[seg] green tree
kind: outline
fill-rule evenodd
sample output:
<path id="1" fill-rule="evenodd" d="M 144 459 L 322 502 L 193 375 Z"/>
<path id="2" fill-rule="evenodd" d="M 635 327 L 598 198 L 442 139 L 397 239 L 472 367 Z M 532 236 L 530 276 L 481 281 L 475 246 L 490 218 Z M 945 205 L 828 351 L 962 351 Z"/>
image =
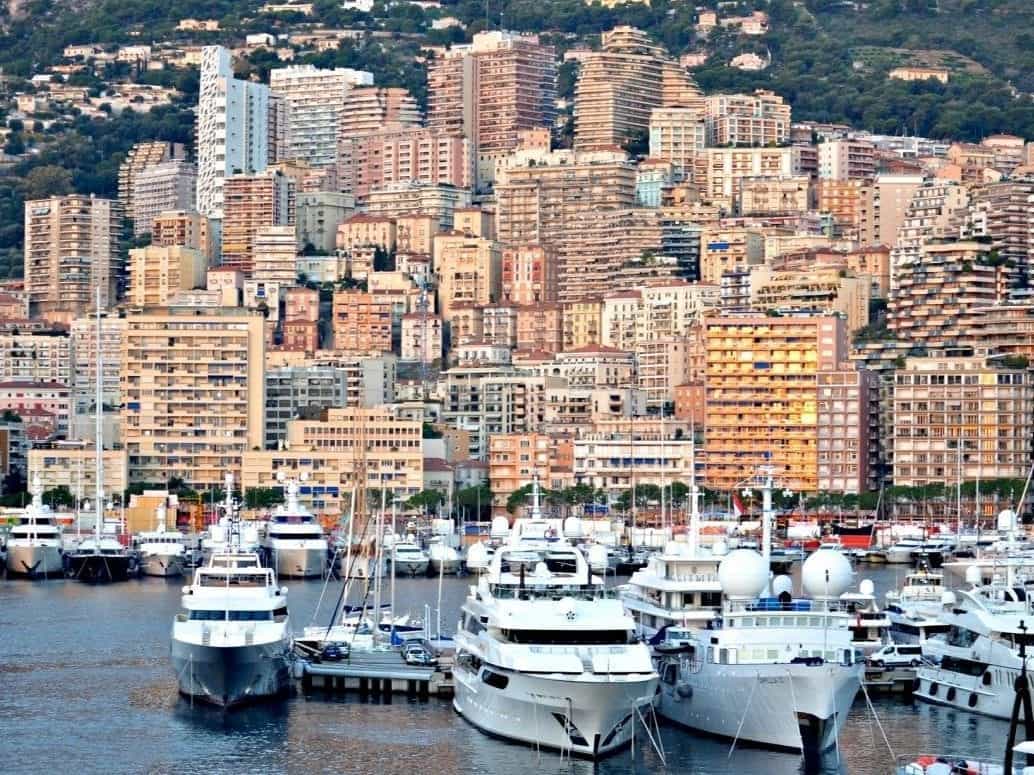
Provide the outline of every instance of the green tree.
<path id="1" fill-rule="evenodd" d="M 43 502 L 53 508 L 70 508 L 75 506 L 75 498 L 67 486 L 61 485 L 46 491 L 42 495 Z"/>
<path id="2" fill-rule="evenodd" d="M 255 487 L 244 490 L 244 507 L 250 509 L 261 509 L 268 508 L 284 502 L 284 494 L 282 488 L 275 488 Z"/>
<path id="3" fill-rule="evenodd" d="M 440 491 L 436 489 L 427 489 L 419 492 L 410 497 L 406 502 L 407 506 L 425 513 L 433 512 L 445 502 L 445 495 Z"/>

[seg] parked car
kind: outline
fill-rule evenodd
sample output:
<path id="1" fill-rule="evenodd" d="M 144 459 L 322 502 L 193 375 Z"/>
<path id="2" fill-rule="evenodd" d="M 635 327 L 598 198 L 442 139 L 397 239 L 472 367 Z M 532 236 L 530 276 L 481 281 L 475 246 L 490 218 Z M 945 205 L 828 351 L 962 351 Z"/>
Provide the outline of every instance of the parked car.
<path id="1" fill-rule="evenodd" d="M 323 647 L 319 655 L 320 661 L 340 661 L 349 657 L 349 648 L 346 644 L 336 643 L 330 643 Z"/>
<path id="2" fill-rule="evenodd" d="M 922 663 L 922 650 L 920 645 L 911 645 L 896 644 L 885 646 L 868 656 L 868 663 L 873 667 L 890 667 L 917 666 Z"/>
<path id="3" fill-rule="evenodd" d="M 406 641 L 401 648 L 401 654 L 406 664 L 414 666 L 432 666 L 437 664 L 437 655 L 434 649 L 429 642 L 421 639 Z"/>

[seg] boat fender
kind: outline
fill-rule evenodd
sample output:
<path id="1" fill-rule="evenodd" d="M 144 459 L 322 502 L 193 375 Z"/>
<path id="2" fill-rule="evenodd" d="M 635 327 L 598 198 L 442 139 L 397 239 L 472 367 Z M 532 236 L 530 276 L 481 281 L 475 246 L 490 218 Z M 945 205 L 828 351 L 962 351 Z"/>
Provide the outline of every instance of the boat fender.
<path id="1" fill-rule="evenodd" d="M 676 689 L 676 693 L 680 698 L 685 699 L 690 699 L 693 695 L 693 688 L 687 684 L 679 684 Z"/>

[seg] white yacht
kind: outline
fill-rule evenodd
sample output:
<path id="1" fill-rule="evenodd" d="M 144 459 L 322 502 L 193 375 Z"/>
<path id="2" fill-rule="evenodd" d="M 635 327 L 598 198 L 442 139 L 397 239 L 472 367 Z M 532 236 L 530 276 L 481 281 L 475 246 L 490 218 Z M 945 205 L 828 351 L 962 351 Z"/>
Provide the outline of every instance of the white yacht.
<path id="1" fill-rule="evenodd" d="M 444 574 L 449 575 L 458 573 L 461 565 L 461 559 L 458 551 L 447 543 L 442 536 L 433 536 L 428 543 L 427 553 L 431 570 L 434 575 Z"/>
<path id="2" fill-rule="evenodd" d="M 891 636 L 896 643 L 923 643 L 927 638 L 947 631 L 947 626 L 940 619 L 944 606 L 946 589 L 943 584 L 943 574 L 936 572 L 932 572 L 924 569 L 907 575 L 904 584 L 900 590 L 886 592 L 887 605 L 886 611 L 891 624 Z"/>
<path id="3" fill-rule="evenodd" d="M 395 575 L 406 575 L 413 576 L 426 574 L 428 570 L 430 561 L 427 553 L 422 550 L 416 543 L 410 540 L 395 540 L 391 544 L 387 554 L 387 562 L 393 567 Z"/>
<path id="4" fill-rule="evenodd" d="M 487 570 L 496 551 L 494 546 L 487 542 L 481 541 L 467 547 L 464 560 L 468 573 L 478 573 Z"/>
<path id="5" fill-rule="evenodd" d="M 895 543 L 884 550 L 885 562 L 889 564 L 911 564 L 914 560 L 915 553 L 922 550 L 924 545 L 924 541 L 917 538 L 902 538 Z"/>
<path id="6" fill-rule="evenodd" d="M 1003 719 L 1010 719 L 1017 681 L 1023 663 L 1019 646 L 1034 646 L 1034 612 L 1030 589 L 1012 581 L 958 591 L 955 603 L 943 618 L 949 629 L 946 633 L 923 644 L 924 656 L 932 659 L 932 664 L 925 663 L 918 669 L 915 696 L 926 701 Z M 1026 669 L 1029 674 L 1034 666 L 1034 656 L 1027 656 Z"/>
<path id="7" fill-rule="evenodd" d="M 286 589 L 279 586 L 273 569 L 261 567 L 257 553 L 236 551 L 232 545 L 227 551 L 213 554 L 207 565 L 196 570 L 192 586 L 184 588 L 182 603 L 185 612 L 177 615 L 172 628 L 171 658 L 181 693 L 224 707 L 282 694 L 290 688 L 289 661 L 291 642 Z"/>
<path id="8" fill-rule="evenodd" d="M 516 572 L 507 570 L 506 553 L 519 547 L 509 544 L 498 549 L 486 574 L 469 591 L 456 637 L 455 691 L 454 708 L 471 724 L 491 734 L 534 745 L 596 759 L 629 743 L 637 716 L 649 711 L 658 683 L 647 646 L 634 638 L 634 622 L 624 611 L 620 601 L 594 576 L 580 550 L 568 547 L 577 564 L 573 572 L 551 570 L 544 560 L 529 572 L 520 564 Z"/>
<path id="9" fill-rule="evenodd" d="M 322 528 L 315 516 L 301 505 L 298 498 L 299 486 L 295 480 L 288 480 L 285 487 L 286 502 L 275 509 L 267 524 L 265 536 L 261 543 L 263 553 L 269 565 L 274 569 L 279 577 L 311 578 L 324 576 L 327 570 L 329 545 Z M 284 483 L 284 477 L 281 471 L 278 480 Z"/>
<path id="10" fill-rule="evenodd" d="M 233 500 L 234 478 L 232 473 L 227 473 L 224 478 L 224 500 L 218 521 L 208 527 L 201 537 L 202 564 L 207 564 L 214 554 L 224 553 L 230 548 L 231 516 L 234 507 Z M 260 552 L 260 543 L 258 527 L 249 521 L 235 525 L 235 540 L 239 541 L 238 550 L 246 552 Z"/>
<path id="11" fill-rule="evenodd" d="M 650 640 L 669 627 L 707 628 L 709 622 L 720 616 L 722 599 L 718 570 L 725 553 L 724 544 L 717 546 L 717 551 L 707 552 L 697 551 L 689 544 L 672 541 L 660 553 L 651 557 L 645 567 L 635 572 L 621 589 L 622 601 L 636 623 L 638 634 Z"/>
<path id="12" fill-rule="evenodd" d="M 756 552 L 742 549 L 729 553 L 722 561 L 718 573 L 724 599 L 720 620 L 709 624 L 707 629 L 671 626 L 658 646 L 657 668 L 661 679 L 658 709 L 663 717 L 686 727 L 748 743 L 806 752 L 820 752 L 833 746 L 863 678 L 864 663 L 852 644 L 851 618 L 844 614 L 838 600 L 850 582 L 852 573 L 849 561 L 839 552 L 821 551 L 811 555 L 802 568 L 803 585 L 812 600 L 792 600 L 786 588 L 789 578 L 776 578 L 773 588 L 784 587 L 778 597 L 759 598 L 769 584 L 769 560 Z"/>
<path id="13" fill-rule="evenodd" d="M 166 530 L 166 508 L 163 502 L 156 511 L 156 530 L 139 533 L 136 538 L 136 547 L 139 554 L 140 570 L 144 575 L 162 577 L 175 577 L 183 575 L 186 562 L 185 536 L 177 530 Z"/>
<path id="14" fill-rule="evenodd" d="M 11 528 L 6 541 L 6 563 L 8 575 L 26 576 L 32 578 L 43 578 L 65 572 L 60 528 L 56 525 L 53 512 L 42 500 L 42 486 L 39 474 L 35 474 L 32 481 L 32 501 Z"/>

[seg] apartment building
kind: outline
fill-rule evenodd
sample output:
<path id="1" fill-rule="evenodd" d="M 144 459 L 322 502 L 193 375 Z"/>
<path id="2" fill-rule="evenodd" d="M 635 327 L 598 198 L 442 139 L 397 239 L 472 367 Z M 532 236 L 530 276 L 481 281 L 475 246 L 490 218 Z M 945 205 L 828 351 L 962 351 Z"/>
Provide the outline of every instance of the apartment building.
<path id="1" fill-rule="evenodd" d="M 816 210 L 833 218 L 835 235 L 856 241 L 862 225 L 862 201 L 865 182 L 860 179 L 820 179 L 816 186 Z"/>
<path id="2" fill-rule="evenodd" d="M 818 175 L 820 179 L 841 181 L 852 180 L 869 180 L 875 177 L 877 169 L 876 147 L 871 143 L 859 140 L 847 139 L 836 139 L 818 143 Z"/>
<path id="3" fill-rule="evenodd" d="M 74 412 L 79 415 L 93 412 L 96 404 L 97 358 L 97 316 L 86 316 L 72 321 L 70 329 L 72 378 L 68 383 L 72 386 Z M 125 318 L 106 314 L 100 318 L 100 347 L 104 356 L 101 365 L 102 401 L 107 408 L 118 408 L 122 403 L 120 382 L 122 363 L 121 355 L 126 326 Z"/>
<path id="4" fill-rule="evenodd" d="M 259 230 L 271 226 L 291 226 L 293 231 L 295 207 L 295 182 L 278 171 L 269 171 L 261 174 L 242 176 L 232 176 L 225 181 L 224 190 L 225 214 L 223 218 L 222 241 L 222 266 L 237 269 L 249 277 L 254 270 L 254 239 Z"/>
<path id="5" fill-rule="evenodd" d="M 963 329 L 964 314 L 969 310 L 988 306 L 1005 298 L 1007 268 L 998 264 L 991 256 L 986 244 L 969 241 L 952 242 L 922 244 L 918 261 L 900 265 L 895 269 L 894 282 L 887 309 L 887 326 L 897 338 L 917 345 L 936 348 L 954 344 L 969 333 Z"/>
<path id="6" fill-rule="evenodd" d="M 206 257 L 198 250 L 181 246 L 150 246 L 129 250 L 127 304 L 134 307 L 168 306 L 171 298 L 181 291 L 205 287 L 206 275 L 209 266 Z"/>
<path id="7" fill-rule="evenodd" d="M 563 307 L 555 302 L 517 307 L 516 334 L 516 345 L 518 350 L 553 354 L 563 350 Z"/>
<path id="8" fill-rule="evenodd" d="M 275 100 L 271 100 L 268 86 L 234 78 L 230 51 L 220 46 L 207 46 L 202 49 L 199 98 L 197 113 L 197 160 L 198 164 L 197 209 L 202 215 L 215 219 L 223 218 L 223 188 L 225 180 L 234 175 L 248 175 L 263 171 L 269 163 L 276 160 L 276 140 L 281 130 L 282 106 L 278 109 Z"/>
<path id="9" fill-rule="evenodd" d="M 275 68 L 270 71 L 269 82 L 271 92 L 280 95 L 286 103 L 285 158 L 303 161 L 315 167 L 333 166 L 337 160 L 337 144 L 340 131 L 341 115 L 349 93 L 355 86 L 373 86 L 373 73 L 346 68 L 321 69 L 309 64 Z"/>
<path id="10" fill-rule="evenodd" d="M 498 302 L 501 297 L 502 262 L 499 246 L 493 240 L 451 232 L 435 235 L 433 261 L 438 292 L 438 305 L 444 320 L 449 321 L 453 309 L 458 305 L 473 305 L 484 306 Z"/>
<path id="11" fill-rule="evenodd" d="M 870 432 L 879 433 L 873 426 L 873 394 L 877 389 L 876 376 L 869 371 L 843 366 L 836 370 L 818 372 L 817 435 L 818 491 L 853 494 L 871 491 L 875 483 L 870 465 L 871 457 Z"/>
<path id="12" fill-rule="evenodd" d="M 494 180 L 496 162 L 518 148 L 522 131 L 552 126 L 556 113 L 556 58 L 553 46 L 541 43 L 537 35 L 521 34 L 495 30 L 476 33 L 469 45 L 455 45 L 428 66 L 428 123 L 434 130 L 467 138 L 474 163 L 475 185 L 480 191 L 489 188 Z"/>
<path id="13" fill-rule="evenodd" d="M 767 90 L 758 90 L 751 94 L 716 94 L 705 97 L 705 121 L 707 144 L 711 146 L 742 147 L 753 147 L 781 145 L 789 142 L 791 118 L 791 107 L 779 96 Z"/>
<path id="14" fill-rule="evenodd" d="M 30 317 L 43 318 L 53 323 L 66 323 L 95 307 L 98 288 L 101 306 L 105 308 L 115 305 L 120 296 L 124 273 L 118 245 L 122 236 L 122 209 L 118 202 L 93 196 L 67 195 L 26 202 L 24 214 L 24 285 L 28 300 Z"/>
<path id="15" fill-rule="evenodd" d="M 163 247 L 172 246 L 180 246 L 197 250 L 210 262 L 215 255 L 212 242 L 212 229 L 208 218 L 192 211 L 173 210 L 161 213 L 152 220 L 151 245 Z"/>
<path id="16" fill-rule="evenodd" d="M 787 178 L 795 174 L 791 147 L 763 147 L 731 148 L 706 148 L 698 155 L 694 178 L 705 201 L 726 206 L 731 211 L 734 203 L 741 192 L 744 178 Z"/>
<path id="17" fill-rule="evenodd" d="M 557 261 L 555 249 L 540 245 L 528 244 L 503 247 L 501 254 L 501 299 L 505 302 L 520 305 L 534 304 L 555 301 L 557 297 Z"/>
<path id="18" fill-rule="evenodd" d="M 372 490 L 385 490 L 403 500 L 423 490 L 424 462 L 421 444 L 422 422 L 398 418 L 388 407 L 372 408 L 328 408 L 323 416 L 316 419 L 297 419 L 288 422 L 287 448 L 280 450 L 253 450 L 243 453 L 241 488 L 278 487 L 278 475 L 282 473 L 291 478 L 305 477 L 299 488 L 299 500 L 315 512 L 339 516 L 349 507 L 352 493 L 358 490 L 364 500 Z"/>
<path id="19" fill-rule="evenodd" d="M 537 478 L 541 487 L 548 487 L 552 478 L 555 442 L 549 435 L 538 433 L 497 434 L 490 438 L 488 453 L 489 480 L 493 498 L 493 507 L 504 510 L 511 494 L 523 487 L 530 486 Z"/>
<path id="20" fill-rule="evenodd" d="M 757 177 L 741 179 L 739 195 L 736 204 L 736 210 L 740 216 L 757 216 L 808 213 L 811 203 L 811 185 L 810 178 L 806 176 L 793 176 L 786 178 Z"/>
<path id="21" fill-rule="evenodd" d="M 383 129 L 369 134 L 355 135 L 339 143 L 338 178 L 340 188 L 362 201 L 373 191 L 395 184 L 413 182 L 447 185 L 459 188 L 469 188 L 473 182 L 472 162 L 469 141 L 461 135 L 450 135 L 428 127 L 407 127 L 409 128 Z"/>
<path id="22" fill-rule="evenodd" d="M 118 199 L 126 212 L 131 212 L 135 180 L 137 176 L 149 167 L 157 165 L 176 159 L 184 160 L 186 151 L 182 144 L 163 141 L 146 141 L 134 144 L 126 154 L 124 161 L 120 164 L 118 174 Z"/>
<path id="23" fill-rule="evenodd" d="M 818 490 L 817 373 L 837 370 L 847 356 L 845 322 L 836 316 L 789 316 L 777 317 L 738 315 L 725 317 L 707 317 L 703 322 L 706 354 L 705 375 L 706 391 L 704 413 L 706 463 L 704 475 L 707 486 L 727 491 L 737 488 L 763 465 L 772 465 L 778 485 L 801 493 Z"/>
<path id="24" fill-rule="evenodd" d="M 365 202 L 366 212 L 373 216 L 385 216 L 396 217 L 420 214 L 431 215 L 437 218 L 440 230 L 449 230 L 453 228 L 455 210 L 470 207 L 471 197 L 469 190 L 458 188 L 450 185 L 413 182 L 390 184 L 380 189 L 369 191 Z"/>
<path id="25" fill-rule="evenodd" d="M 562 304 L 562 320 L 563 324 L 562 339 L 562 346 L 565 351 L 573 350 L 584 347 L 593 347 L 601 344 L 602 328 L 602 298 L 591 298 L 577 301 L 569 301 Z"/>
<path id="26" fill-rule="evenodd" d="M 619 26 L 601 35 L 600 50 L 587 52 L 582 56 L 575 90 L 574 145 L 578 151 L 608 150 L 620 147 L 639 134 L 649 134 L 651 115 L 654 108 L 677 106 L 702 110 L 703 96 L 686 71 L 642 31 L 628 26 Z"/>
<path id="27" fill-rule="evenodd" d="M 1032 417 L 1034 413 L 1034 391 L 1029 370 L 1004 368 L 1001 364 L 978 357 L 924 358 L 909 357 L 893 377 L 893 477 L 895 485 L 915 486 L 1005 478 L 1022 479 L 1029 473 L 1032 454 Z"/>
<path id="28" fill-rule="evenodd" d="M 93 443 L 62 441 L 33 447 L 28 451 L 26 480 L 31 482 L 38 478 L 44 492 L 60 487 L 64 487 L 82 500 L 95 497 L 96 490 L 97 454 Z M 128 484 L 127 452 L 123 449 L 104 449 L 101 456 L 103 471 L 102 491 L 106 498 L 123 497 Z"/>
<path id="29" fill-rule="evenodd" d="M 872 292 L 873 280 L 869 275 L 849 276 L 843 270 L 833 267 L 816 267 L 810 270 L 798 271 L 776 271 L 767 266 L 753 268 L 750 277 L 751 291 L 750 306 L 759 311 L 816 311 L 829 314 L 834 313 L 842 315 L 846 322 L 847 332 L 851 334 L 869 323 L 869 304 Z"/>
<path id="30" fill-rule="evenodd" d="M 392 349 L 392 306 L 390 300 L 376 294 L 355 290 L 339 290 L 334 292 L 333 301 L 333 317 L 332 326 L 335 350 L 357 353 L 390 353 Z"/>
<path id="31" fill-rule="evenodd" d="M 480 336 L 474 337 L 468 334 L 464 337 L 464 342 L 472 342 L 479 339 L 487 344 L 506 348 L 511 350 L 517 348 L 517 326 L 518 310 L 517 306 L 505 305 L 489 305 L 478 308 L 480 316 Z M 457 309 L 458 317 L 466 317 L 469 310 L 474 309 L 468 305 Z M 454 343 L 461 328 L 459 324 L 454 323 L 452 330 Z"/>
<path id="32" fill-rule="evenodd" d="M 0 381 L 51 382 L 71 384 L 73 370 L 71 343 L 68 333 L 62 330 L 20 330 L 16 328 L 0 331 Z"/>
<path id="33" fill-rule="evenodd" d="M 1027 286 L 1034 278 L 1034 176 L 1023 176 L 1015 179 L 992 184 L 978 188 L 972 192 L 968 210 L 962 230 L 966 237 L 990 239 L 990 248 L 1011 267 L 1010 282 Z"/>
<path id="34" fill-rule="evenodd" d="M 263 317 L 259 314 L 240 308 L 155 308 L 129 312 L 122 347 L 122 439 L 127 452 L 131 482 L 162 482 L 177 476 L 193 489 L 206 490 L 221 486 L 226 473 L 240 474 L 241 455 L 248 449 L 260 448 L 264 442 L 264 352 Z"/>
<path id="35" fill-rule="evenodd" d="M 294 284 L 297 278 L 297 257 L 298 253 L 296 227 L 292 225 L 277 225 L 258 228 L 255 232 L 252 241 L 252 278 L 257 281 L 268 283 L 278 283 L 284 287 Z"/>
<path id="36" fill-rule="evenodd" d="M 680 177 L 692 177 L 696 164 L 697 155 L 707 146 L 707 132 L 704 114 L 696 107 L 656 107 L 650 112 L 649 131 L 649 154 L 651 158 L 669 161 Z"/>
<path id="37" fill-rule="evenodd" d="M 701 282 L 711 285 L 720 285 L 726 272 L 747 271 L 752 267 L 761 265 L 764 261 L 765 236 L 761 231 L 742 227 L 725 227 L 718 226 L 704 228 L 701 238 L 700 273 Z"/>
<path id="38" fill-rule="evenodd" d="M 891 175 L 879 174 L 873 181 L 862 188 L 861 195 L 859 222 L 859 243 L 864 246 L 894 246 L 898 233 L 915 191 L 923 184 L 923 177 L 916 175 Z"/>
<path id="39" fill-rule="evenodd" d="M 289 366 L 266 370 L 265 375 L 265 449 L 278 449 L 287 439 L 287 427 L 289 421 L 305 416 L 316 416 L 332 407 L 343 407 L 348 405 L 348 373 L 344 368 L 312 364 L 301 366 Z"/>
<path id="40" fill-rule="evenodd" d="M 401 341 L 400 360 L 431 364 L 441 359 L 443 351 L 443 318 L 433 314 L 423 314 L 418 312 L 403 314 L 401 322 Z"/>
<path id="41" fill-rule="evenodd" d="M 636 423 L 630 423 L 622 432 L 620 420 L 614 432 L 587 433 L 574 440 L 574 478 L 576 484 L 583 484 L 615 494 L 643 485 L 665 486 L 677 481 L 685 483 L 693 479 L 694 457 L 694 442 L 687 437 L 676 438 L 674 431 L 652 431 L 636 429 Z"/>
<path id="42" fill-rule="evenodd" d="M 167 211 L 188 211 L 194 209 L 197 180 L 196 167 L 183 159 L 176 159 L 145 167 L 133 176 L 132 193 L 128 201 L 127 215 L 133 222 L 134 236 L 153 233 L 155 217 Z"/>
<path id="43" fill-rule="evenodd" d="M 899 270 L 909 264 L 919 261 L 924 244 L 932 241 L 957 236 L 961 214 L 968 205 L 969 195 L 966 188 L 950 181 L 930 180 L 916 188 L 906 208 L 892 248 L 891 257 L 891 275 L 892 289 L 896 286 Z"/>

